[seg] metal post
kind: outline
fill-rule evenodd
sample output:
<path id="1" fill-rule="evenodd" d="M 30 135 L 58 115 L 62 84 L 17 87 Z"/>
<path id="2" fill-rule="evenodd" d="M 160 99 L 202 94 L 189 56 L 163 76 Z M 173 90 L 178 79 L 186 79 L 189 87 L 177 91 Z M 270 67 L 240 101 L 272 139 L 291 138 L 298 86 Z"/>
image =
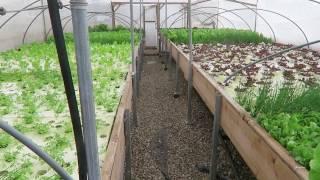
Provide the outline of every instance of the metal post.
<path id="1" fill-rule="evenodd" d="M 158 46 L 159 52 L 159 56 L 161 53 L 162 48 L 161 47 L 162 43 L 161 45 L 160 32 L 160 5 L 158 4 L 157 3 L 156 8 L 157 23 L 157 32 L 158 38 L 157 36 L 158 40 L 158 44 L 159 48 Z"/>
<path id="2" fill-rule="evenodd" d="M 91 180 L 100 180 L 100 176 L 98 150 L 97 140 L 96 125 L 95 112 L 93 96 L 93 91 L 92 74 L 89 51 L 89 42 L 87 18 L 87 7 L 88 5 L 86 0 L 70 0 L 71 7 L 72 19 L 74 35 L 76 55 L 79 84 L 81 111 L 83 126 L 84 142 L 85 142 L 87 162 L 88 166 L 88 178 Z"/>
<path id="3" fill-rule="evenodd" d="M 47 31 L 46 26 L 45 11 L 42 12 L 43 27 L 44 41 L 48 40 L 47 39 L 47 32 L 46 34 Z M 41 6 L 44 7 L 44 0 L 41 0 Z"/>
<path id="4" fill-rule="evenodd" d="M 222 97 L 219 93 L 215 98 L 215 107 L 214 118 L 212 134 L 212 143 L 211 162 L 210 171 L 209 180 L 215 180 L 216 178 L 217 157 L 217 149 L 219 142 L 218 143 L 219 137 L 219 133 L 221 114 Z"/>
<path id="5" fill-rule="evenodd" d="M 66 47 L 63 33 L 63 29 L 61 23 L 61 19 L 59 11 L 59 5 L 57 1 L 51 0 L 47 1 L 48 6 L 51 23 L 53 33 L 57 52 L 58 56 L 61 73 L 63 79 L 65 91 L 68 103 L 73 130 L 74 137 L 76 146 L 79 171 L 79 180 L 83 180 L 87 179 L 87 164 L 83 132 L 81 122 L 75 90 L 68 58 L 68 55 Z"/>
<path id="6" fill-rule="evenodd" d="M 130 22 L 131 40 L 131 47 L 132 69 L 132 74 L 133 92 L 133 100 L 132 104 L 133 116 L 133 125 L 136 126 L 138 125 L 137 120 L 137 83 L 136 72 L 137 74 L 136 67 L 137 69 L 136 62 L 134 48 L 135 44 L 134 43 L 134 34 L 133 17 L 133 0 L 130 0 Z"/>
<path id="7" fill-rule="evenodd" d="M 164 54 L 166 59 L 164 70 L 167 70 L 168 66 L 167 68 L 169 59 L 168 48 L 168 44 L 166 39 L 164 48 L 165 52 Z M 165 0 L 165 30 L 167 30 L 167 0 Z"/>
<path id="8" fill-rule="evenodd" d="M 191 124 L 192 118 L 192 89 L 193 85 L 192 81 L 193 71 L 192 67 L 193 57 L 192 49 L 193 51 L 192 38 L 192 33 L 191 8 L 191 0 L 188 0 L 188 25 L 189 35 L 188 33 L 189 39 L 189 59 L 188 76 L 188 106 L 187 119 L 187 123 L 190 124 Z"/>
<path id="9" fill-rule="evenodd" d="M 113 3 L 111 3 L 112 19 L 112 29 L 115 29 L 116 25 L 115 20 L 115 11 Z"/>
<path id="10" fill-rule="evenodd" d="M 257 14 L 258 4 L 259 0 L 256 0 L 256 4 L 255 13 L 255 19 L 254 28 L 254 32 L 256 32 L 257 28 L 257 18 L 258 14 L 257 16 L 258 12 Z"/>
<path id="11" fill-rule="evenodd" d="M 172 51 L 172 45 L 170 45 L 169 48 L 169 80 L 172 80 L 173 72 L 173 66 Z"/>
<path id="12" fill-rule="evenodd" d="M 131 180 L 131 132 L 130 134 L 131 128 L 131 124 L 130 119 L 131 121 L 129 110 L 126 109 L 124 113 L 124 124 L 125 142 L 125 174 L 125 180 Z"/>
<path id="13" fill-rule="evenodd" d="M 180 66 L 179 68 L 180 64 L 180 53 L 177 53 L 176 69 L 175 75 L 176 83 L 175 89 L 174 98 L 178 98 L 180 95 Z"/>
<path id="14" fill-rule="evenodd" d="M 216 19 L 216 29 L 219 29 L 219 16 L 217 16 Z M 219 13 L 220 9 L 220 0 L 218 0 L 218 6 L 217 4 L 218 8 L 217 10 L 218 12 L 216 13 Z"/>
<path id="15" fill-rule="evenodd" d="M 72 179 L 64 169 L 46 153 L 38 146 L 34 143 L 33 143 L 31 139 L 28 138 L 14 128 L 9 125 L 5 122 L 1 120 L 0 121 L 0 128 L 4 130 L 4 131 L 12 136 L 20 142 L 24 144 L 26 146 L 36 154 L 42 159 L 52 168 L 61 176 L 61 178 L 68 180 L 72 180 Z"/>
<path id="16" fill-rule="evenodd" d="M 140 0 L 139 9 L 139 37 L 140 35 L 139 40 L 140 40 L 139 43 L 138 56 L 139 60 L 137 66 L 137 94 L 138 98 L 140 94 L 139 91 L 140 93 L 140 87 L 141 71 L 142 55 L 142 45 L 141 47 L 142 39 L 142 29 L 141 31 L 142 25 L 141 15 L 142 11 L 142 3 L 141 3 L 142 1 Z"/>

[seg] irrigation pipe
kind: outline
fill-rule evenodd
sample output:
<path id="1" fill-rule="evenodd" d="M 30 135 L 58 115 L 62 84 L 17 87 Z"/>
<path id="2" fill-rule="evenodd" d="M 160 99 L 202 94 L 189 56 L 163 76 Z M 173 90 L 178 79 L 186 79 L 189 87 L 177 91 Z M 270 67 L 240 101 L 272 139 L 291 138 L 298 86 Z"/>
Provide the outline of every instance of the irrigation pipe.
<path id="1" fill-rule="evenodd" d="M 30 139 L 25 136 L 14 128 L 9 125 L 5 122 L 1 120 L 0 121 L 0 128 L 4 130 L 4 131 L 12 136 L 20 142 L 26 146 L 37 155 L 42 159 L 52 168 L 58 173 L 61 177 L 62 178 L 66 180 L 72 180 L 71 176 L 69 176 L 67 172 L 55 161 L 45 152 L 37 145 Z"/>

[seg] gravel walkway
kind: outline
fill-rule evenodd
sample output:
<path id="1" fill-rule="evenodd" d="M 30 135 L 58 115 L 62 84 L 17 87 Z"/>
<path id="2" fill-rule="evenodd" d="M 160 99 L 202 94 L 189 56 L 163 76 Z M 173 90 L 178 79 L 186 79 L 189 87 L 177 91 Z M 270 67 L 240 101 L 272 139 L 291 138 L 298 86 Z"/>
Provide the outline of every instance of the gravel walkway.
<path id="1" fill-rule="evenodd" d="M 169 71 L 164 71 L 164 66 L 158 56 L 146 56 L 145 59 L 144 69 L 140 83 L 140 95 L 138 99 L 138 127 L 132 129 L 132 179 L 161 180 L 179 180 L 194 179 L 199 180 L 208 178 L 207 168 L 201 168 L 208 163 L 210 159 L 211 134 L 212 128 L 212 115 L 195 91 L 192 98 L 193 111 L 192 125 L 186 125 L 187 103 L 187 83 L 183 80 L 181 84 L 181 95 L 178 99 L 173 98 L 175 84 L 175 80 L 169 80 Z M 235 148 L 231 148 L 232 157 L 236 162 L 236 168 L 241 173 L 237 175 L 232 169 L 230 158 L 228 158 L 227 153 L 223 145 L 218 146 L 219 154 L 219 159 L 218 172 L 221 179 L 250 179 L 254 179 L 250 172 L 234 149 Z M 231 143 L 227 143 L 229 147 Z"/>

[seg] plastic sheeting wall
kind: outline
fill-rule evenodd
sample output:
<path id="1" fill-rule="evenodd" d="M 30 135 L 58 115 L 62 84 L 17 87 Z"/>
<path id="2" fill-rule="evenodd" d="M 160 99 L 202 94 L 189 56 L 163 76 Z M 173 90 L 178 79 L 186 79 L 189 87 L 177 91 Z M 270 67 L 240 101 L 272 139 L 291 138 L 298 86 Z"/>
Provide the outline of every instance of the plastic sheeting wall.
<path id="1" fill-rule="evenodd" d="M 261 17 L 255 15 L 255 8 L 258 8 L 257 12 L 268 22 L 274 31 L 277 42 L 293 44 L 300 44 L 306 42 L 305 38 L 300 30 L 288 20 L 280 16 L 258 9 L 265 9 L 279 13 L 289 18 L 300 26 L 305 33 L 309 41 L 320 39 L 320 34 L 317 27 L 320 27 L 320 5 L 308 0 L 248 0 L 237 0 L 239 1 L 258 5 L 256 6 L 247 6 L 225 0 L 213 0 L 206 2 L 193 5 L 192 25 L 195 27 L 212 27 L 246 29 L 256 30 L 269 37 L 273 37 L 270 29 Z M 20 13 L 17 17 L 13 18 L 7 25 L 0 29 L 0 51 L 18 47 L 22 44 L 23 35 L 32 19 L 41 11 L 29 11 Z M 110 0 L 88 0 L 89 6 L 88 11 L 110 12 L 106 14 L 100 14 L 88 13 L 89 25 L 104 23 L 111 25 L 111 5 Z M 45 39 L 45 33 L 51 28 L 47 9 L 44 18 L 40 15 L 38 19 L 33 23 L 26 36 L 26 42 L 40 41 Z M 174 28 L 181 27 L 186 27 L 186 11 L 182 10 L 187 6 L 179 4 L 180 5 L 168 5 L 168 27 Z M 130 22 L 129 11 L 129 4 L 120 6 L 116 13 L 116 24 L 119 25 L 129 26 Z M 0 6 L 4 7 L 8 10 L 13 10 L 20 9 L 35 0 L 0 0 Z M 70 11 L 64 8 L 61 12 L 62 22 L 65 27 L 65 31 L 72 31 L 72 23 L 70 17 Z M 134 5 L 134 14 L 135 26 L 139 28 L 139 5 Z M 165 15 L 165 7 L 161 6 L 160 15 L 161 28 L 165 27 L 164 23 Z M 0 16 L 0 23 L 4 22 L 11 14 L 4 16 Z M 311 47 L 320 50 L 320 45 L 318 44 Z M 64 5 L 69 4 L 69 0 L 63 0 Z M 199 1 L 194 0 L 191 2 L 195 3 Z M 34 6 L 40 6 L 40 2 Z M 170 17 L 171 13 L 176 15 Z M 47 0 L 43 0 L 45 5 Z M 44 19 L 46 24 L 44 27 Z"/>
<path id="2" fill-rule="evenodd" d="M 4 51 L 10 49 L 19 47 L 23 42 L 24 34 L 32 20 L 42 11 L 40 10 L 36 10 L 32 11 L 28 11 L 22 12 L 18 15 L 12 19 L 4 26 L 0 30 L 0 51 Z M 46 34 L 51 30 L 50 17 L 49 19 L 48 9 L 44 10 L 44 15 L 41 14 L 34 22 L 26 34 L 25 43 L 28 43 L 36 41 L 44 41 Z M 0 6 L 4 7 L 8 10 L 17 10 L 21 9 L 36 0 L 0 0 Z M 101 0 L 88 0 L 88 11 L 106 11 L 108 4 L 111 4 L 105 1 Z M 72 27 L 71 14 L 70 10 L 64 8 L 60 11 L 62 20 L 62 24 L 65 28 L 65 32 L 69 32 L 72 31 Z M 90 25 L 102 23 L 111 23 L 111 18 L 109 18 L 104 15 L 97 15 L 89 14 L 88 18 Z M 6 21 L 14 13 L 8 13 L 4 16 L 0 16 L 0 24 Z M 36 7 L 42 5 L 42 3 L 46 5 L 47 0 L 42 0 L 30 7 Z M 65 5 L 69 4 L 69 0 L 62 0 L 63 4 Z"/>
<path id="3" fill-rule="evenodd" d="M 257 4 L 257 11 L 270 25 L 274 31 L 276 38 L 277 42 L 288 44 L 294 44 L 298 45 L 306 42 L 306 40 L 301 31 L 291 22 L 287 19 L 273 13 L 264 11 L 264 9 L 269 11 L 273 11 L 285 16 L 295 22 L 302 30 L 306 35 L 309 41 L 320 40 L 320 34 L 317 27 L 320 27 L 320 10 L 320 4 L 315 3 L 308 0 L 259 0 Z M 255 24 L 256 14 L 251 10 L 234 10 L 238 9 L 248 8 L 238 3 L 223 0 L 219 0 L 219 7 L 231 10 L 233 10 L 247 21 L 252 29 L 256 26 L 256 31 L 262 33 L 266 36 L 273 38 L 272 32 L 266 23 L 261 17 L 257 16 L 257 20 Z M 225 13 L 225 16 L 231 20 L 235 24 L 237 29 L 248 29 L 248 27 L 238 18 L 230 13 Z M 231 24 L 223 20 L 219 19 L 223 22 L 225 28 L 226 27 L 232 28 Z M 320 44 L 317 44 L 310 47 L 314 49 L 320 50 Z M 223 25 L 219 23 L 219 28 L 223 27 Z M 254 5 L 248 7 L 255 9 Z M 253 0 L 249 3 L 255 2 Z M 220 10 L 219 12 L 224 11 Z"/>

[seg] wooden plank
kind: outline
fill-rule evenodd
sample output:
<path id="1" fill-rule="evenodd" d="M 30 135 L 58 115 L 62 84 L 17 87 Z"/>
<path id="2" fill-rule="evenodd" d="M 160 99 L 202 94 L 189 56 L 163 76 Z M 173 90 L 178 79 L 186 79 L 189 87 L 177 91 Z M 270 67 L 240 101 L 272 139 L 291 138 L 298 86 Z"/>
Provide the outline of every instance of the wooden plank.
<path id="1" fill-rule="evenodd" d="M 289 155 L 288 151 L 284 148 L 267 133 L 246 111 L 227 94 L 225 92 L 221 86 L 206 73 L 201 70 L 200 66 L 193 62 L 193 85 L 202 99 L 211 111 L 214 112 L 215 95 L 218 91 L 223 96 L 221 118 L 221 126 L 247 164 L 258 179 L 271 179 L 269 180 L 284 179 L 292 180 L 299 179 L 308 179 L 308 173 L 306 169 L 300 165 Z M 178 53 L 180 54 L 180 58 L 179 65 L 184 73 L 186 79 L 188 72 L 188 57 L 175 46 L 172 42 L 167 42 L 171 44 L 173 60 L 177 61 Z"/>
<path id="2" fill-rule="evenodd" d="M 132 89 L 131 68 L 128 74 L 127 79 L 125 85 L 115 118 L 114 125 L 112 129 L 112 133 L 108 144 L 107 153 L 103 164 L 102 171 L 102 180 L 114 180 L 123 179 L 124 166 L 125 152 L 124 124 L 123 123 L 124 113 L 125 109 L 131 109 Z"/>

